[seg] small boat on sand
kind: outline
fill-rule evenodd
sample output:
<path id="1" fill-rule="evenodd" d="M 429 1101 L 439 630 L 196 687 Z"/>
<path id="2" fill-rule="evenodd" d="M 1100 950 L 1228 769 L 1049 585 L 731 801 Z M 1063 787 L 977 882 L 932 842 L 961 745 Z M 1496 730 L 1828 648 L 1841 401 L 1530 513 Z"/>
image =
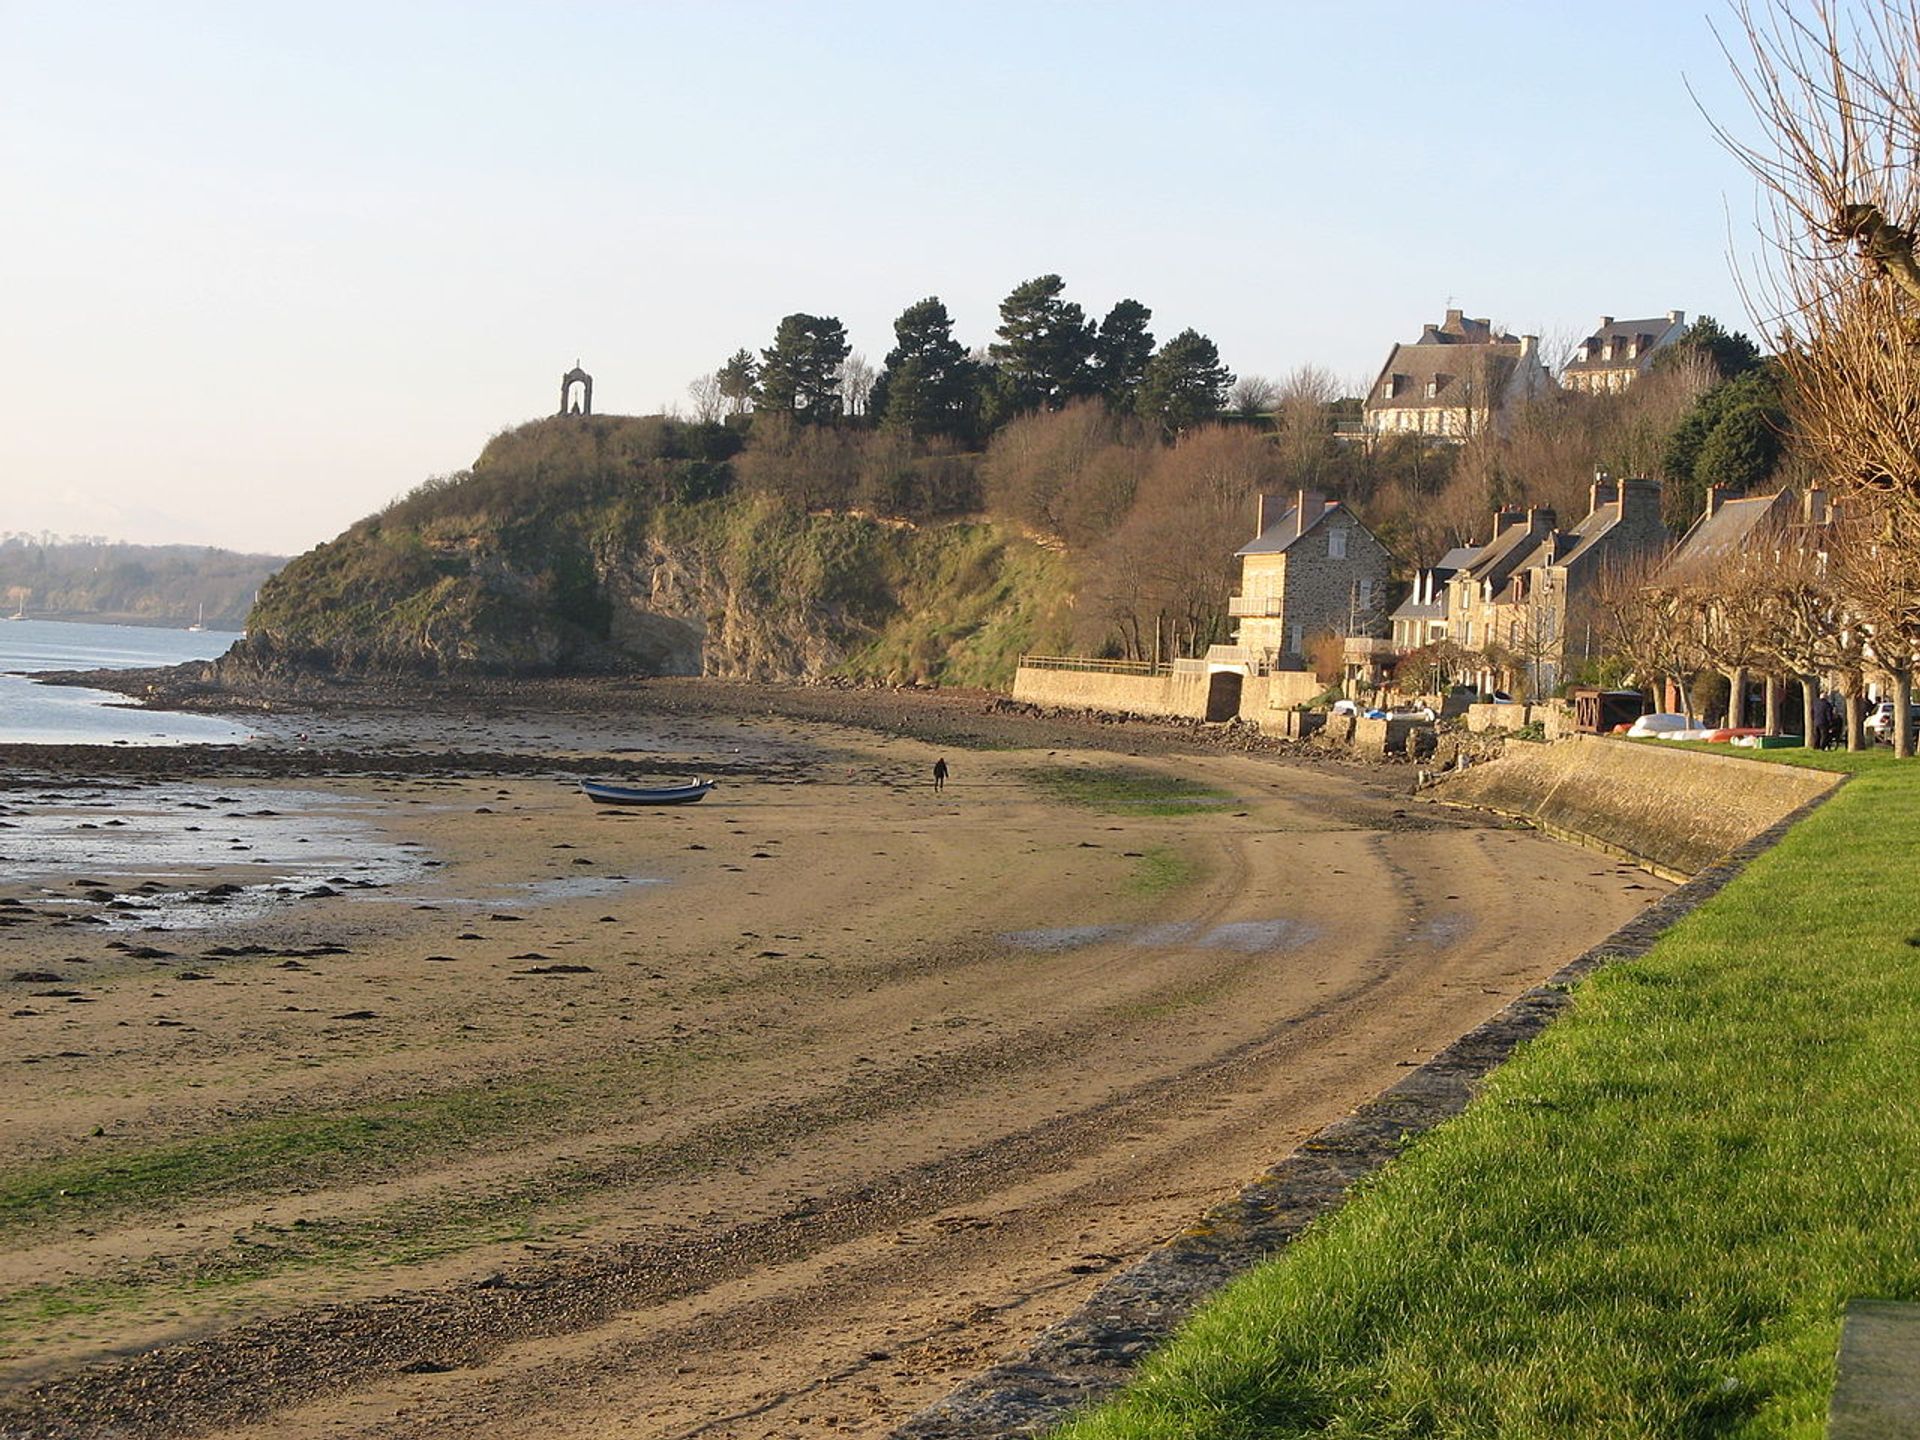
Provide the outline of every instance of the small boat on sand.
<path id="1" fill-rule="evenodd" d="M 671 805 L 697 802 L 713 789 L 715 782 L 704 780 L 675 786 L 636 788 L 589 781 L 580 781 L 580 790 L 597 804 L 626 805 Z"/>

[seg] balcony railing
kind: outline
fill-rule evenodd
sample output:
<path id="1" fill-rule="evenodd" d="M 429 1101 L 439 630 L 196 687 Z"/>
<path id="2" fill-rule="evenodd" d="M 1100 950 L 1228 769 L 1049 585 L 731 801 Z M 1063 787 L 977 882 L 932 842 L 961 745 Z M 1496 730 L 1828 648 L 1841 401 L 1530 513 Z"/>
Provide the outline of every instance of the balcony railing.
<path id="1" fill-rule="evenodd" d="M 1283 613 L 1283 602 L 1279 597 L 1234 595 L 1228 598 L 1228 616 L 1236 618 L 1279 618 Z"/>

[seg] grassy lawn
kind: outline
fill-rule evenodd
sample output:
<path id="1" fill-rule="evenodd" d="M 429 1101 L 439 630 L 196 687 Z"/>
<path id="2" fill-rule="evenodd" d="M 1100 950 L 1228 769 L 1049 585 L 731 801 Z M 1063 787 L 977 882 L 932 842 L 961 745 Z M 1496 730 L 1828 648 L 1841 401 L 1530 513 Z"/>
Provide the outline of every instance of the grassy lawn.
<path id="1" fill-rule="evenodd" d="M 1024 777 L 1045 795 L 1060 801 L 1108 813 L 1136 815 L 1173 816 L 1218 810 L 1232 799 L 1225 792 L 1189 779 L 1122 765 L 1084 767 L 1044 766 L 1027 770 Z"/>
<path id="2" fill-rule="evenodd" d="M 1822 1435 L 1842 1305 L 1851 1296 L 1920 1300 L 1920 815 L 1920 761 L 1897 765 L 1886 751 L 1861 756 L 1778 750 L 1753 759 L 1852 770 L 1849 785 L 1642 958 L 1604 970 L 1583 985 L 1570 1012 L 1493 1076 L 1465 1114 L 1432 1132 L 1279 1259 L 1239 1282 L 1186 1326 L 1118 1401 L 1058 1433 L 1081 1440 L 1127 1437 L 1813 1437 Z"/>

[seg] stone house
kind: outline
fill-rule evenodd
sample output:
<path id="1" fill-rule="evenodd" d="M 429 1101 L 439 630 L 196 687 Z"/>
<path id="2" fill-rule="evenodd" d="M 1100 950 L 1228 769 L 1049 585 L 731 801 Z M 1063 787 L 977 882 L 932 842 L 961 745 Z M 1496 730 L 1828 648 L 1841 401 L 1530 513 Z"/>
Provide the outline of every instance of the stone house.
<path id="1" fill-rule="evenodd" d="M 1616 481 L 1602 473 L 1591 484 L 1589 514 L 1570 529 L 1559 528 L 1557 514 L 1550 508 L 1504 508 L 1494 513 L 1492 537 L 1447 581 L 1447 621 L 1450 639 L 1483 657 L 1477 679 L 1483 689 L 1523 690 L 1536 699 L 1555 693 L 1571 659 L 1591 656 L 1593 643 L 1587 609 L 1609 567 L 1662 551 L 1671 539 L 1660 513 L 1661 493 L 1658 480 L 1631 478 Z"/>
<path id="2" fill-rule="evenodd" d="M 1586 338 L 1561 372 L 1560 384 L 1567 389 L 1598 393 L 1617 393 L 1624 390 L 1651 367 L 1656 353 L 1679 339 L 1686 331 L 1685 311 L 1674 310 L 1657 319 L 1619 320 L 1603 315 L 1595 332 Z"/>
<path id="3" fill-rule="evenodd" d="M 1369 437 L 1412 432 L 1448 440 L 1464 440 L 1492 426 L 1499 431 L 1515 406 L 1554 390 L 1555 382 L 1540 360 L 1536 336 L 1516 337 L 1494 329 L 1488 320 L 1465 317 L 1460 309 L 1449 309 L 1441 325 L 1426 324 L 1418 341 L 1394 345 L 1364 403 L 1364 427 Z"/>
<path id="4" fill-rule="evenodd" d="M 1234 645 L 1212 647 L 1209 662 L 1245 664 L 1251 674 L 1304 667 L 1311 642 L 1318 636 L 1377 637 L 1386 635 L 1387 592 L 1394 556 L 1345 504 L 1303 489 L 1293 497 L 1258 497 L 1255 539 L 1235 553 L 1242 563 L 1241 592 L 1229 598 L 1229 616 L 1240 621 Z"/>
<path id="5" fill-rule="evenodd" d="M 1457 547 L 1448 551 L 1436 565 L 1419 569 L 1415 573 L 1411 591 L 1389 617 L 1393 648 L 1402 653 L 1447 640 L 1449 636 L 1447 606 L 1448 582 L 1478 553 L 1473 547 Z"/>

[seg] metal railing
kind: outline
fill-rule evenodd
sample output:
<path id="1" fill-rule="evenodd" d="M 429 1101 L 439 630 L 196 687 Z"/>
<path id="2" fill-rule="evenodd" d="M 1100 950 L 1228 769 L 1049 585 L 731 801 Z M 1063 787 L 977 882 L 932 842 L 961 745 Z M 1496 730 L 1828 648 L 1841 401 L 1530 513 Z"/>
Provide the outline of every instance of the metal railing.
<path id="1" fill-rule="evenodd" d="M 1235 595 L 1228 598 L 1228 616 L 1236 618 L 1280 618 L 1283 612 L 1283 602 L 1280 597 Z"/>
<path id="2" fill-rule="evenodd" d="M 1170 665 L 1164 662 L 1157 665 L 1152 662 L 1064 656 L 1022 655 L 1017 663 L 1023 668 L 1144 676 L 1153 676 L 1170 672 Z"/>

